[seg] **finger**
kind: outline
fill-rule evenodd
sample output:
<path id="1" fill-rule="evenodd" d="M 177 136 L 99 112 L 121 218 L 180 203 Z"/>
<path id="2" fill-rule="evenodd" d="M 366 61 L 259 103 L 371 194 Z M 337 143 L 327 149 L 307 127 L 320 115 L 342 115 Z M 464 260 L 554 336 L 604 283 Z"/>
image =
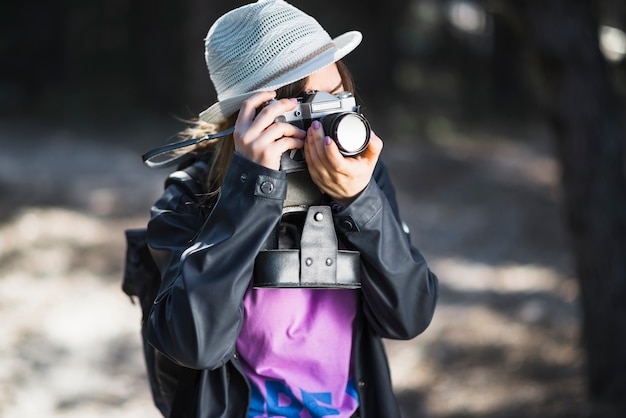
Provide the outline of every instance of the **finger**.
<path id="1" fill-rule="evenodd" d="M 383 141 L 372 131 L 368 145 L 364 151 L 360 155 L 360 157 L 364 158 L 370 161 L 377 161 L 382 151 L 383 147 Z"/>
<path id="2" fill-rule="evenodd" d="M 339 172 L 345 161 L 345 157 L 341 154 L 337 145 L 333 139 L 329 136 L 325 135 L 323 129 L 320 124 L 315 124 L 311 124 L 314 131 L 313 147 L 318 164 L 321 164 L 328 173 L 329 174 Z"/>
<path id="3" fill-rule="evenodd" d="M 270 140 L 275 140 L 279 139 L 283 137 L 294 137 L 300 139 L 304 139 L 306 136 L 306 131 L 303 130 L 294 125 L 288 124 L 290 123 L 275 122 L 265 129 L 262 136 L 266 137 Z"/>
<path id="4" fill-rule="evenodd" d="M 266 106 L 259 112 L 257 108 L 251 110 L 251 106 L 259 103 L 258 97 L 255 101 L 250 100 L 246 104 L 246 108 L 241 110 L 246 112 L 240 124 L 235 127 L 236 136 L 242 143 L 246 144 L 259 141 L 264 144 L 271 142 L 285 135 L 289 136 L 292 135 L 301 136 L 305 135 L 295 128 L 287 129 L 283 128 L 284 134 L 276 133 L 276 130 L 270 130 L 267 136 L 268 129 L 273 127 L 274 121 L 277 117 L 294 108 L 296 102 L 289 99 L 283 99 L 271 103 Z M 264 102 L 260 102 L 259 106 L 263 105 Z M 272 132 L 276 135 L 271 136 Z M 289 124 L 283 124 L 284 127 Z"/>
<path id="5" fill-rule="evenodd" d="M 304 147 L 304 140 L 302 139 L 291 137 L 284 137 L 271 143 L 267 148 L 268 152 L 263 155 L 265 155 L 263 159 L 262 164 L 277 171 L 280 167 L 281 156 L 287 151 Z"/>
<path id="6" fill-rule="evenodd" d="M 289 137 L 284 137 L 272 143 L 272 145 L 279 156 L 288 150 L 299 149 L 304 147 L 304 140 L 299 138 Z"/>
<path id="7" fill-rule="evenodd" d="M 266 127 L 274 123 L 275 119 L 287 112 L 291 111 L 296 107 L 298 103 L 296 99 L 280 99 L 269 104 L 262 109 L 261 110 L 256 117 L 255 122 L 261 125 Z"/>
<path id="8" fill-rule="evenodd" d="M 338 146 L 327 145 L 325 149 L 329 163 L 335 171 L 342 173 L 349 169 L 349 166 L 356 162 L 361 162 L 365 161 L 370 166 L 375 165 L 379 157 L 383 147 L 383 143 L 381 139 L 372 132 L 368 143 L 365 149 L 360 154 L 349 157 L 345 157 L 339 150 Z"/>
<path id="9" fill-rule="evenodd" d="M 325 136 L 323 142 L 321 140 L 323 156 L 322 160 L 329 169 L 340 172 L 343 170 L 341 169 L 345 162 L 345 158 L 341 153 L 336 143 L 333 139 L 328 136 Z"/>
<path id="10" fill-rule="evenodd" d="M 273 143 L 286 138 L 291 138 L 296 139 L 301 142 L 295 142 L 298 148 L 303 146 L 306 132 L 288 123 L 273 123 L 260 134 L 255 134 L 255 129 L 251 129 L 245 134 L 241 140 L 241 143 L 250 149 L 254 155 L 261 154 L 267 148 L 273 148 L 272 152 L 275 152 L 275 147 L 272 147 Z"/>
<path id="11" fill-rule="evenodd" d="M 314 181 L 322 191 L 328 193 L 331 189 L 327 186 L 334 183 L 334 177 L 337 173 L 332 167 L 325 152 L 325 142 L 326 138 L 322 128 L 316 128 L 312 126 L 308 134 L 305 147 L 305 156 L 310 174 Z"/>
<path id="12" fill-rule="evenodd" d="M 263 92 L 260 92 L 252 96 L 244 101 L 241 106 L 238 120 L 252 120 L 255 118 L 258 108 L 265 103 L 266 103 L 273 99 L 276 95 L 276 91 L 267 91 Z"/>
<path id="13" fill-rule="evenodd" d="M 314 121 L 307 131 L 305 150 L 305 156 L 308 165 L 315 167 L 316 166 L 324 166 L 320 160 L 320 144 L 324 137 L 323 133 L 323 129 L 317 121 Z"/>
<path id="14" fill-rule="evenodd" d="M 243 136 L 249 129 L 255 119 L 258 107 L 274 98 L 277 92 L 272 91 L 267 91 L 255 94 L 243 102 L 240 108 L 238 116 L 235 125 L 235 130 L 234 135 L 239 138 Z"/>

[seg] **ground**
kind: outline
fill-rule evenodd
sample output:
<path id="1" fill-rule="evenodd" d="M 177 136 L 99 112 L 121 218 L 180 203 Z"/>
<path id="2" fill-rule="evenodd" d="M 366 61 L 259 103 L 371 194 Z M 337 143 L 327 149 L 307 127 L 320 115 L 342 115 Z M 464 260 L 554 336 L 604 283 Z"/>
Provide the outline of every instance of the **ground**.
<path id="1" fill-rule="evenodd" d="M 394 180 L 403 218 L 411 230 L 413 243 L 420 248 L 440 280 L 440 300 L 433 322 L 424 334 L 410 341 L 386 341 L 395 389 L 405 418 L 516 417 L 588 417 L 589 407 L 584 398 L 583 355 L 579 345 L 578 293 L 561 210 L 558 167 L 550 152 L 548 135 L 540 125 L 514 130 L 461 128 L 444 119 L 435 119 L 428 125 L 429 140 L 398 134 L 385 143 L 383 154 Z M 166 172 L 143 167 L 137 142 L 130 146 L 123 134 L 104 142 L 108 134 L 48 128 L 43 135 L 35 126 L 4 122 L 0 124 L 0 295 L 0 417 L 159 417 L 152 405 L 142 359 L 139 332 L 140 310 L 120 290 L 125 228 L 144 226 L 150 204 L 158 194 Z M 160 134 L 152 145 L 163 143 L 169 133 Z"/>

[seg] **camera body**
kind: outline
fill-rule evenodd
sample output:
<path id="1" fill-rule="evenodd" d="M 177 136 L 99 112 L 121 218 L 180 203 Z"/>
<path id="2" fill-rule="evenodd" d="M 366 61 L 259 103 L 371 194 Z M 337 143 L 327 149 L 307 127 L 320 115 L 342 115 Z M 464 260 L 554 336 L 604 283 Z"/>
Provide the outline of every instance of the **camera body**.
<path id="1" fill-rule="evenodd" d="M 314 120 L 320 121 L 325 133 L 335 141 L 342 155 L 347 156 L 354 156 L 360 154 L 368 145 L 371 133 L 370 124 L 360 112 L 360 107 L 356 103 L 354 96 L 348 92 L 341 92 L 334 95 L 330 93 L 319 91 L 311 91 L 298 98 L 298 104 L 296 108 L 276 118 L 275 122 L 287 122 L 306 131 Z"/>

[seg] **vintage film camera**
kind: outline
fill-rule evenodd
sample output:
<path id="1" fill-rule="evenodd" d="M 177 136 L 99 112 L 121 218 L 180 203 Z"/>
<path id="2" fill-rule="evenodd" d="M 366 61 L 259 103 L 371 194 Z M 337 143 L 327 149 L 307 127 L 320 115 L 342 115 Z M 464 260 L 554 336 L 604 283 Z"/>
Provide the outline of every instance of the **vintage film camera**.
<path id="1" fill-rule="evenodd" d="M 342 155 L 347 156 L 354 156 L 360 154 L 368 145 L 371 132 L 370 124 L 360 112 L 360 107 L 356 103 L 354 96 L 348 92 L 342 92 L 335 95 L 320 91 L 311 91 L 298 98 L 298 105 L 294 110 L 285 113 L 277 118 L 276 122 L 286 122 L 305 130 L 309 127 L 314 120 L 319 120 L 323 127 L 325 134 L 331 137 L 337 145 Z"/>
<path id="2" fill-rule="evenodd" d="M 306 130 L 314 120 L 319 120 L 322 124 L 325 134 L 331 137 L 336 143 L 342 155 L 347 156 L 355 156 L 361 153 L 367 146 L 370 139 L 371 129 L 369 123 L 361 113 L 354 97 L 348 92 L 342 92 L 335 95 L 319 91 L 311 91 L 298 98 L 298 106 L 293 110 L 278 117 L 276 121 L 289 123 Z M 196 146 L 203 141 L 220 137 L 233 133 L 234 127 L 214 134 L 208 134 L 201 137 L 165 145 L 149 151 L 142 156 L 144 163 L 151 168 L 162 168 L 180 164 L 187 160 L 193 160 Z"/>

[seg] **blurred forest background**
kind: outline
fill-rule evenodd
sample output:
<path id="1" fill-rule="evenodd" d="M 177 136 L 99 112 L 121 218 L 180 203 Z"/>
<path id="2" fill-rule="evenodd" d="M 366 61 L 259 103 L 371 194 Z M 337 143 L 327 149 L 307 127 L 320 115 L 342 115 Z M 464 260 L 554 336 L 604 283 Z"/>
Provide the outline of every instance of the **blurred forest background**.
<path id="1" fill-rule="evenodd" d="M 624 107 L 626 96 L 626 0 L 460 0 L 314 1 L 295 0 L 291 3 L 316 17 L 333 37 L 350 29 L 363 31 L 364 43 L 345 59 L 356 80 L 358 97 L 376 132 L 386 141 L 383 155 L 392 170 L 402 211 L 415 240 L 442 281 L 441 303 L 431 328 L 412 342 L 387 342 L 394 382 L 405 417 L 618 417 L 626 414 L 626 213 Z M 0 416 L 102 417 L 158 416 L 150 403 L 138 339 L 139 311 L 120 292 L 124 228 L 142 225 L 167 173 L 143 168 L 138 155 L 147 149 L 167 142 L 215 98 L 204 63 L 203 38 L 214 19 L 245 1 L 161 0 L 20 0 L 0 3 L 0 333 Z"/>

